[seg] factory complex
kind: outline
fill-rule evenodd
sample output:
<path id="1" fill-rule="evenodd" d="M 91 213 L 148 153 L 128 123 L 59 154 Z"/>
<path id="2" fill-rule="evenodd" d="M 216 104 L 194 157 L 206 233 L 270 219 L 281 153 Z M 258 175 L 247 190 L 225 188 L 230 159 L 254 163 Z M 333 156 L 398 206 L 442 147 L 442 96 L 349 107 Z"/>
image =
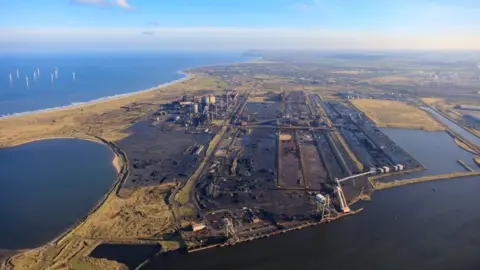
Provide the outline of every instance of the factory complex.
<path id="1" fill-rule="evenodd" d="M 422 165 L 380 131 L 365 115 L 349 103 L 349 98 L 327 102 L 319 94 L 302 91 L 251 93 L 238 93 L 234 90 L 227 90 L 219 94 L 198 96 L 186 95 L 168 104 L 163 105 L 146 120 L 133 126 L 132 130 L 137 131 L 120 145 L 133 161 L 130 165 L 131 175 L 123 187 L 131 188 L 169 183 L 180 183 L 170 196 L 169 201 L 174 208 L 189 210 L 175 212 L 178 227 L 192 250 L 215 244 L 230 244 L 332 220 L 355 213 L 350 206 L 362 196 L 371 192 L 374 188 L 368 177 L 396 174 L 411 170 L 421 169 Z M 144 151 L 137 149 L 142 145 L 146 145 Z"/>

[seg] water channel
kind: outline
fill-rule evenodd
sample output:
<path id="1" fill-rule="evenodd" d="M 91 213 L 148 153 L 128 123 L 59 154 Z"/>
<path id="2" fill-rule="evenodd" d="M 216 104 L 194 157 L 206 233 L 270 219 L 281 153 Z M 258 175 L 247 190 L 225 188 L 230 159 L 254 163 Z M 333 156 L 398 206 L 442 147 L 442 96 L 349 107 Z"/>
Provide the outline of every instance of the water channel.
<path id="1" fill-rule="evenodd" d="M 470 177 L 468 178 L 423 183 L 385 190 L 374 194 L 371 202 L 362 203 L 354 207 L 365 207 L 363 212 L 332 223 L 227 248 L 218 248 L 191 254 L 168 254 L 157 257 L 141 269 L 186 269 L 191 270 L 210 269 L 246 269 L 250 270 L 289 269 L 402 269 L 480 269 L 480 259 L 477 254 L 480 249 L 480 213 L 476 208 L 480 203 L 480 177 Z M 393 140 L 428 167 L 426 171 L 405 176 L 409 178 L 423 175 L 465 171 L 455 160 L 460 159 L 473 166 L 472 159 L 473 155 L 458 147 L 446 132 L 430 132 L 417 130 L 381 129 Z"/>
<path id="2" fill-rule="evenodd" d="M 439 113 L 432 109 L 427 107 L 423 107 L 423 109 L 431 113 L 432 114 L 443 123 L 453 130 L 454 131 L 463 136 L 463 137 L 471 142 L 476 144 L 480 146 L 480 138 L 455 123 Z"/>
<path id="3" fill-rule="evenodd" d="M 466 172 L 466 169 L 456 161 L 461 160 L 475 170 L 480 169 L 473 161 L 474 155 L 457 146 L 451 137 L 445 131 L 430 131 L 388 128 L 380 129 L 397 144 L 405 150 L 427 168 L 426 170 L 403 175 L 393 176 L 385 179 L 399 180 L 404 179 L 429 175 L 445 174 L 455 172 Z"/>
<path id="4" fill-rule="evenodd" d="M 480 213 L 476 207 L 480 204 L 480 178 L 467 178 L 425 183 L 396 188 L 375 193 L 371 202 L 361 204 L 365 209 L 362 213 L 331 223 L 227 248 L 217 248 L 191 254 L 170 254 L 157 257 L 142 269 L 210 270 L 217 269 L 247 270 L 308 269 L 377 269 L 402 270 L 407 269 L 438 270 L 457 269 L 468 270 L 480 269 L 480 259 L 477 254 L 480 249 Z"/>
<path id="5" fill-rule="evenodd" d="M 16 147 L 0 149 L 0 218 L 0 249 L 20 249 L 37 247 L 57 237 L 89 212 L 112 186 L 116 178 L 116 172 L 112 164 L 113 154 L 111 150 L 105 146 L 94 142 L 71 139 L 57 139 L 33 142 Z"/>

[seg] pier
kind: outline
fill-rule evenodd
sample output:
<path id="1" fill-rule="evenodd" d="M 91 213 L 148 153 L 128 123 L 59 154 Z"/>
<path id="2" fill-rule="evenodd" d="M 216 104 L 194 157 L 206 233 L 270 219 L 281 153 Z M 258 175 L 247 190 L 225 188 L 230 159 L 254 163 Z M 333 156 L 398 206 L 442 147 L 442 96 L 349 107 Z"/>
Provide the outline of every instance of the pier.
<path id="1" fill-rule="evenodd" d="M 334 217 L 325 218 L 320 221 L 316 222 L 305 222 L 295 226 L 270 232 L 264 234 L 260 234 L 252 236 L 248 236 L 241 238 L 237 241 L 233 242 L 219 243 L 210 245 L 202 246 L 196 246 L 188 249 L 188 253 L 192 253 L 218 247 L 226 247 L 233 246 L 244 243 L 263 238 L 266 238 L 274 236 L 283 234 L 288 232 L 295 231 L 322 224 L 331 222 L 347 216 L 353 215 L 363 211 L 363 207 L 357 210 L 344 213 L 340 213 L 338 216 Z M 288 225 L 283 225 L 286 227 Z"/>
<path id="2" fill-rule="evenodd" d="M 458 178 L 476 176 L 480 176 L 480 171 L 475 171 L 471 172 L 457 172 L 448 174 L 436 175 L 427 176 L 416 178 L 409 179 L 405 180 L 400 180 L 389 182 L 382 182 L 371 180 L 375 190 L 381 190 L 391 188 L 398 187 L 406 185 L 419 183 L 433 181 L 444 180 Z"/>

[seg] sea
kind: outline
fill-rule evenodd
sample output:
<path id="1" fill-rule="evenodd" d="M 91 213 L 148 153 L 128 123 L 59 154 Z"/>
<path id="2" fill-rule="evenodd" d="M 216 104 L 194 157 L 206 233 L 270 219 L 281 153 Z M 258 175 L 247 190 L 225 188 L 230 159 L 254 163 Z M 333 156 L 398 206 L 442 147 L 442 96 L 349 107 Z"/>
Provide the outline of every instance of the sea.
<path id="1" fill-rule="evenodd" d="M 206 65 L 225 64 L 246 61 L 254 58 L 243 55 L 239 52 L 173 52 L 106 52 L 29 53 L 0 54 L 0 118 L 13 114 L 28 113 L 36 111 L 78 105 L 86 102 L 116 97 L 130 93 L 144 90 L 180 79 L 186 76 L 182 71 L 189 68 Z"/>

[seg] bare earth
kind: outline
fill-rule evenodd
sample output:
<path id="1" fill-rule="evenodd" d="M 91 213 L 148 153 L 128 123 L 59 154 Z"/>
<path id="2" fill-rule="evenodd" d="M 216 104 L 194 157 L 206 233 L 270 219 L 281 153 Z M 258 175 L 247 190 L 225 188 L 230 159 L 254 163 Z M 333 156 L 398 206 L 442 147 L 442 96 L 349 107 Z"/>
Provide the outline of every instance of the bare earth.
<path id="1" fill-rule="evenodd" d="M 84 265 L 85 269 L 125 269 L 122 265 L 112 261 L 89 258 L 88 254 L 99 244 L 106 240 L 120 242 L 141 243 L 140 237 L 150 237 L 170 231 L 172 224 L 172 215 L 164 201 L 166 193 L 172 186 L 164 185 L 163 186 L 144 188 L 135 191 L 129 198 L 123 199 L 113 195 L 109 196 L 103 205 L 83 222 L 57 243 L 52 243 L 40 248 L 29 251 L 13 257 L 9 262 L 14 269 L 74 269 L 79 265 Z"/>
<path id="2" fill-rule="evenodd" d="M 8 147 L 40 139 L 61 137 L 68 138 L 88 138 L 92 136 L 98 136 L 109 141 L 116 141 L 124 138 L 129 135 L 124 131 L 137 120 L 157 109 L 159 105 L 173 100 L 180 97 L 186 92 L 208 89 L 215 89 L 222 83 L 213 77 L 202 75 L 197 75 L 182 82 L 126 97 L 83 105 L 59 110 L 5 118 L 0 120 L 0 147 Z"/>
<path id="3" fill-rule="evenodd" d="M 172 213 L 165 202 L 167 193 L 174 187 L 170 184 L 136 190 L 127 198 L 120 198 L 116 194 L 119 185 L 110 193 L 101 206 L 63 237 L 36 249 L 21 252 L 0 265 L 0 269 L 125 269 L 125 266 L 116 262 L 91 258 L 87 255 L 98 245 L 104 242 L 141 243 L 147 238 L 151 241 L 161 243 L 164 250 L 179 248 L 178 241 L 160 241 L 162 234 L 171 232 L 173 226 Z M 223 89 L 229 85 L 215 77 L 197 74 L 181 82 L 125 97 L 65 109 L 0 119 L 0 147 L 8 147 L 48 138 L 78 138 L 97 141 L 101 138 L 113 142 L 130 136 L 125 130 L 137 121 L 158 109 L 159 105 L 177 99 L 186 93 L 210 89 Z M 125 165 L 117 156 L 112 162 L 119 172 Z"/>
<path id="4" fill-rule="evenodd" d="M 442 125 L 433 119 L 424 111 L 420 109 L 402 102 L 385 100 L 365 99 L 352 100 L 352 104 L 362 111 L 380 127 L 400 128 L 419 129 L 432 131 L 445 129 Z"/>

